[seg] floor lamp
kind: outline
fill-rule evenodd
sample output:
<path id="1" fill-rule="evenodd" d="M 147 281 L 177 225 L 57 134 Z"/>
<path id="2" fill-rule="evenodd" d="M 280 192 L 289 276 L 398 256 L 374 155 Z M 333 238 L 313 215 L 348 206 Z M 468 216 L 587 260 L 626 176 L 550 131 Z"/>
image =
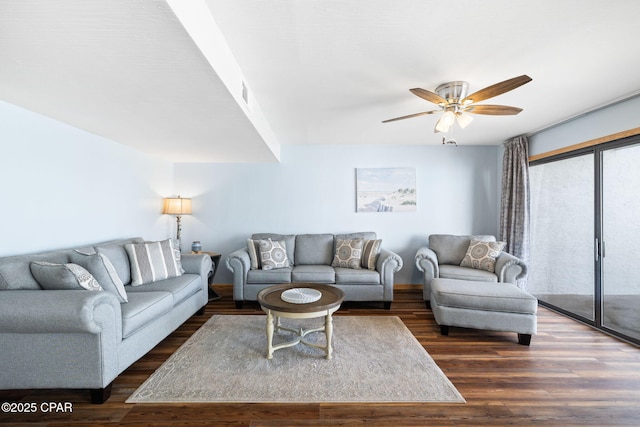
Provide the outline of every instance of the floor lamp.
<path id="1" fill-rule="evenodd" d="M 181 215 L 188 215 L 192 214 L 191 199 L 189 198 L 182 198 L 179 196 L 176 198 L 165 198 L 164 203 L 163 214 L 176 215 L 177 223 L 177 231 L 176 238 L 179 251 L 181 252 Z"/>

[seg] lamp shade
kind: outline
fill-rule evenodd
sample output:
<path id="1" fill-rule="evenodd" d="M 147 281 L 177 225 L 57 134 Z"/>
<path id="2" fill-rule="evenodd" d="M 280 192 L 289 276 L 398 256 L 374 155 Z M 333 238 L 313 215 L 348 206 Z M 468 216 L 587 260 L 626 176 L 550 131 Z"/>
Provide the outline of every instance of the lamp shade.
<path id="1" fill-rule="evenodd" d="M 191 198 L 184 198 L 178 197 L 176 198 L 165 198 L 164 203 L 163 214 L 178 215 L 190 215 L 192 212 Z"/>
<path id="2" fill-rule="evenodd" d="M 449 128 L 453 125 L 456 117 L 453 111 L 446 111 L 440 118 L 436 123 L 434 132 L 448 132 Z"/>

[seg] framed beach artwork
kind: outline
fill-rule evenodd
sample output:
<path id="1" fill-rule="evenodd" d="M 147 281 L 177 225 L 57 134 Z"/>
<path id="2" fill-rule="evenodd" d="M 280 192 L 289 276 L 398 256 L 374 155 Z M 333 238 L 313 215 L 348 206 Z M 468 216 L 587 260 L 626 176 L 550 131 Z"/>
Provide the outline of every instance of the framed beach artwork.
<path id="1" fill-rule="evenodd" d="M 415 212 L 417 208 L 416 187 L 416 173 L 415 168 L 356 168 L 356 212 Z"/>

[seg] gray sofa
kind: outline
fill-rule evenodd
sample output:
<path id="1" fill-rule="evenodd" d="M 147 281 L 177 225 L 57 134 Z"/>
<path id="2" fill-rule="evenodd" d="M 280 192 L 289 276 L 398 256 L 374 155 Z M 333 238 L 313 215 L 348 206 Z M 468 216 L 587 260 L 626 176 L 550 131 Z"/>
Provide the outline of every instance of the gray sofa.
<path id="1" fill-rule="evenodd" d="M 0 258 L 0 381 L 0 389 L 90 389 L 93 403 L 102 403 L 109 397 L 112 383 L 117 376 L 161 341 L 196 312 L 203 313 L 208 300 L 208 274 L 212 268 L 211 257 L 204 255 L 182 255 L 183 275 L 136 286 L 129 285 L 142 269 L 132 271 L 128 253 L 124 244 L 145 242 L 140 238 L 129 238 L 76 249 L 65 249 L 33 254 Z M 98 292 L 82 289 L 51 289 L 50 275 L 42 278 L 39 268 L 54 268 L 59 273 L 61 264 L 85 267 L 104 289 Z M 99 271 L 98 265 L 106 267 Z M 41 284 L 47 283 L 45 290 Z"/>
<path id="2" fill-rule="evenodd" d="M 241 308 L 244 301 L 256 301 L 258 293 L 263 289 L 272 285 L 288 283 L 313 283 L 330 284 L 342 290 L 345 295 L 345 301 L 370 301 L 383 302 L 385 308 L 389 310 L 393 297 L 394 274 L 403 267 L 402 259 L 396 254 L 380 247 L 371 257 L 365 255 L 362 259 L 369 258 L 369 265 L 364 267 L 364 261 L 358 266 L 354 264 L 348 267 L 336 266 L 334 262 L 338 240 L 347 241 L 355 239 L 361 239 L 370 243 L 376 242 L 377 237 L 375 232 L 363 232 L 346 234 L 310 234 L 288 235 L 265 233 L 252 234 L 246 246 L 231 253 L 226 259 L 226 265 L 233 274 L 233 296 L 237 307 Z M 284 242 L 289 266 L 269 269 L 264 268 L 252 261 L 250 243 L 269 239 L 276 242 Z"/>
<path id="3" fill-rule="evenodd" d="M 429 236 L 429 246 L 419 248 L 415 256 L 415 264 L 419 271 L 423 273 L 423 297 L 428 307 L 432 292 L 431 285 L 434 278 L 440 278 L 488 282 L 502 282 L 516 284 L 517 280 L 523 278 L 527 272 L 527 266 L 523 261 L 512 255 L 502 251 L 496 259 L 493 273 L 479 268 L 460 266 L 473 238 L 483 241 L 496 242 L 495 236 L 489 235 L 460 235 L 434 234 Z"/>

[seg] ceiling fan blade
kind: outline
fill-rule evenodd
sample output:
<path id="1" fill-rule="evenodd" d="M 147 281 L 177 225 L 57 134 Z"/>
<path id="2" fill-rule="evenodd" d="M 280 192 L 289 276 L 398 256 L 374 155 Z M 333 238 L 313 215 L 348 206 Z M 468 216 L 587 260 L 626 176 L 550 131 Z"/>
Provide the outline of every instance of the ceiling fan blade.
<path id="1" fill-rule="evenodd" d="M 499 105 L 472 105 L 464 109 L 466 110 L 464 111 L 475 114 L 494 115 L 515 115 L 521 112 L 522 110 L 521 108 Z"/>
<path id="2" fill-rule="evenodd" d="M 533 79 L 526 75 L 522 75 L 490 86 L 480 90 L 468 96 L 461 101 L 462 104 L 475 103 L 494 97 L 512 90 L 529 82 Z"/>
<path id="3" fill-rule="evenodd" d="M 431 114 L 438 113 L 441 111 L 439 110 L 431 110 L 433 111 L 428 111 L 399 117 L 385 120 L 381 123 L 385 123 L 400 120 L 427 115 Z"/>
<path id="4" fill-rule="evenodd" d="M 430 102 L 437 104 L 441 104 L 442 103 L 446 104 L 447 100 L 435 93 L 424 89 L 418 88 L 414 88 L 409 90 L 415 95 Z"/>

